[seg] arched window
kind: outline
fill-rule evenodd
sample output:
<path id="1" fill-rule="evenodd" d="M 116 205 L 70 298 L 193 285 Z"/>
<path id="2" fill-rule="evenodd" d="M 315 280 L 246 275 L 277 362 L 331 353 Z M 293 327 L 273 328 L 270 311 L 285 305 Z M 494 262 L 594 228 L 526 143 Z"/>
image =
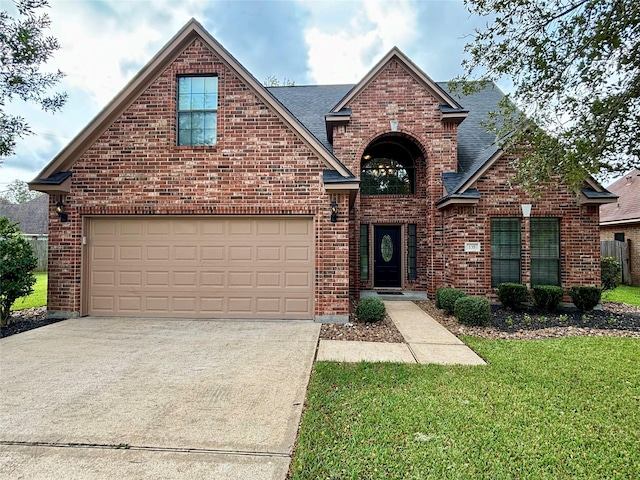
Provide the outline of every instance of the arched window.
<path id="1" fill-rule="evenodd" d="M 366 149 L 362 159 L 361 168 L 361 194 L 366 195 L 403 194 L 415 194 L 415 158 L 421 154 L 413 142 L 401 137 L 377 139 Z"/>

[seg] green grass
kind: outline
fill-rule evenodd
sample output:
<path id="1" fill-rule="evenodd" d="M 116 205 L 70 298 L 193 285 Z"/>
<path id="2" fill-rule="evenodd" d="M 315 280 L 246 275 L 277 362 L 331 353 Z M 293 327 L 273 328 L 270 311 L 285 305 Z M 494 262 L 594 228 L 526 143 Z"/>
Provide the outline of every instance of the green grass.
<path id="1" fill-rule="evenodd" d="M 640 287 L 628 286 L 621 285 L 613 290 L 605 291 L 602 295 L 602 301 L 631 304 L 630 305 L 640 306 Z"/>
<path id="2" fill-rule="evenodd" d="M 36 307 L 46 306 L 47 302 L 47 273 L 35 273 L 36 278 L 36 282 L 33 288 L 33 293 L 25 297 L 17 299 L 11 308 L 11 310 L 19 310 Z"/>
<path id="3" fill-rule="evenodd" d="M 488 366 L 478 367 L 360 363 L 356 364 L 317 362 L 314 369 L 291 473 L 291 479 L 513 479 L 570 479 L 640 478 L 640 339 L 578 337 L 537 341 L 488 340 L 466 337 L 465 341 L 489 362 Z"/>

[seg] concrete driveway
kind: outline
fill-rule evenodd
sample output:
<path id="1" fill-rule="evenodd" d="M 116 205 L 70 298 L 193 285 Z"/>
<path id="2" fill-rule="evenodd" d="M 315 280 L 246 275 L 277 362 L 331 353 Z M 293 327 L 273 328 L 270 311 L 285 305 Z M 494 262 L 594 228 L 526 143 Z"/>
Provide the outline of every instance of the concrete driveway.
<path id="1" fill-rule="evenodd" d="M 321 326 L 308 322 L 234 322 L 177 320 L 84 318 L 69 320 L 0 340 L 0 477 L 40 479 L 133 479 L 137 478 L 172 479 L 202 478 L 283 479 L 288 469 Z"/>

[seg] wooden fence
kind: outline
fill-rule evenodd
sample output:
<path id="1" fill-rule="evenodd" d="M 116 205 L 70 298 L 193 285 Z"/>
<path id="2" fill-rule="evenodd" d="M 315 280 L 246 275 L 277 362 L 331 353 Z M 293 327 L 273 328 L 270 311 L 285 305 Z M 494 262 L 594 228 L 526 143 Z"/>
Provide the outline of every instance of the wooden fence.
<path id="1" fill-rule="evenodd" d="M 629 251 L 628 244 L 625 242 L 613 240 L 609 240 L 605 241 L 601 241 L 601 258 L 610 257 L 617 259 L 620 263 L 622 267 L 622 283 L 627 285 L 631 284 Z"/>
<path id="2" fill-rule="evenodd" d="M 31 235 L 26 234 L 25 238 L 30 244 L 33 250 L 34 255 L 37 259 L 38 263 L 35 271 L 40 272 L 46 272 L 48 263 L 47 259 L 48 251 L 48 240 L 47 236 Z"/>

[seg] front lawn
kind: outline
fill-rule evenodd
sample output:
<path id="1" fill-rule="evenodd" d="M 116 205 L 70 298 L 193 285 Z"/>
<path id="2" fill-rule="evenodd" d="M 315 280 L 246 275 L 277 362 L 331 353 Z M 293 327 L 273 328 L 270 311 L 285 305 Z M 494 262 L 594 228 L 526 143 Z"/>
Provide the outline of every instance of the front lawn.
<path id="1" fill-rule="evenodd" d="M 321 362 L 315 364 L 291 473 L 291 479 L 367 479 L 378 478 L 489 479 L 640 478 L 640 341 L 636 339 L 579 337 L 533 341 L 487 340 L 465 336 L 464 341 L 490 363 L 482 367 L 388 364 L 348 364 Z"/>
<path id="2" fill-rule="evenodd" d="M 30 308 L 46 306 L 47 302 L 47 272 L 42 273 L 35 273 L 36 278 L 36 282 L 33 287 L 33 293 L 25 297 L 17 299 L 11 308 L 11 310 L 21 310 Z"/>
<path id="3" fill-rule="evenodd" d="M 601 300 L 605 302 L 625 303 L 631 305 L 640 306 L 640 287 L 622 285 L 612 290 L 603 292 Z"/>

